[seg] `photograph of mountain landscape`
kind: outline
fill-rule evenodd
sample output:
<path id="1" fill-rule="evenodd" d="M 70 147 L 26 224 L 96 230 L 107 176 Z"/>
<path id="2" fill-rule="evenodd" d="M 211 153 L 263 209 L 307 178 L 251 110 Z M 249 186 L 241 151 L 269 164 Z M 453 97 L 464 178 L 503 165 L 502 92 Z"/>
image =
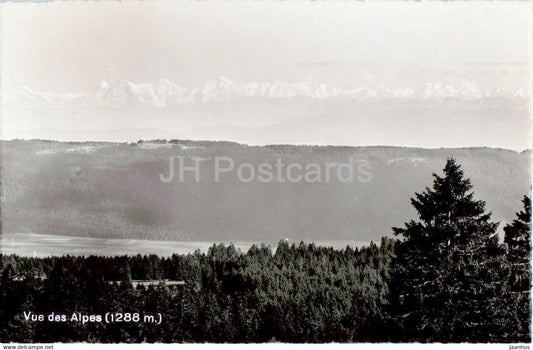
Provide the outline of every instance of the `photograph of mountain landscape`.
<path id="1" fill-rule="evenodd" d="M 5 2 L 0 5 L 0 343 L 531 343 L 531 331 L 531 24 L 530 5 L 524 1 L 461 2 L 231 1 L 93 1 Z"/>

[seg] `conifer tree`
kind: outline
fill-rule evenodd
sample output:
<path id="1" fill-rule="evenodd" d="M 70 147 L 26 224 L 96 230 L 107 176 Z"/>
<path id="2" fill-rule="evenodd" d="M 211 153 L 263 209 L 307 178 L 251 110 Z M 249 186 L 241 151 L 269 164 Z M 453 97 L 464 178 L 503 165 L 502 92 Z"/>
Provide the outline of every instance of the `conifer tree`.
<path id="1" fill-rule="evenodd" d="M 498 335 L 504 318 L 498 308 L 502 288 L 503 272 L 501 267 L 504 256 L 496 234 L 498 224 L 490 221 L 491 214 L 485 211 L 485 202 L 474 199 L 470 180 L 463 177 L 463 171 L 453 158 L 448 160 L 442 177 L 434 174 L 433 188 L 426 187 L 424 192 L 415 194 L 411 201 L 418 214 L 419 220 L 405 223 L 405 228 L 393 228 L 394 234 L 402 237 L 396 247 L 396 258 L 391 286 L 393 311 L 397 316 L 403 341 L 462 342 L 480 342 L 501 341 Z"/>
<path id="2" fill-rule="evenodd" d="M 530 297 L 531 275 L 530 257 L 531 251 L 531 245 L 530 241 L 531 233 L 531 199 L 524 195 L 523 202 L 524 210 L 519 212 L 515 220 L 504 228 L 505 235 L 504 240 L 507 246 L 507 256 L 510 267 L 509 282 L 510 295 L 508 299 L 511 304 L 511 308 L 509 318 L 511 320 L 512 342 L 531 342 L 531 337 L 530 330 L 531 308 Z"/>

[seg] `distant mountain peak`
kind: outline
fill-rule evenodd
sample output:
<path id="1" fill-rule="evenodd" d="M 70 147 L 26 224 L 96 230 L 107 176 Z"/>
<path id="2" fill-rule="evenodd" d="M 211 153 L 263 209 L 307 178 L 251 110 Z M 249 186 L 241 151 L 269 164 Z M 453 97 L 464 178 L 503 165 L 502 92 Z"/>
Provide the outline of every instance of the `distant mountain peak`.
<path id="1" fill-rule="evenodd" d="M 53 92 L 43 92 L 36 90 L 24 85 L 19 90 L 19 94 L 24 97 L 30 99 L 34 101 L 38 101 L 45 102 L 52 104 L 61 104 L 70 102 L 88 97 L 90 97 L 90 94 L 77 92 L 73 93 L 69 92 L 65 93 Z"/>

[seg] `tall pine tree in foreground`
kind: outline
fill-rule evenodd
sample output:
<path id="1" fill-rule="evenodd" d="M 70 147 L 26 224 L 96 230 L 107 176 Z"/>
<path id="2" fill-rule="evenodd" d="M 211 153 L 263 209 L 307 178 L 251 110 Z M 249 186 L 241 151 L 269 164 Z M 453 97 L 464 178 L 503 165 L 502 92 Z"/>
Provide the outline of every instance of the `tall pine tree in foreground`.
<path id="1" fill-rule="evenodd" d="M 530 300 L 531 268 L 530 263 L 531 245 L 530 241 L 531 233 L 531 199 L 524 195 L 523 202 L 524 209 L 517 214 L 517 218 L 511 223 L 504 228 L 505 235 L 504 240 L 507 246 L 507 254 L 510 267 L 509 282 L 510 291 L 509 300 L 511 304 L 510 314 L 512 338 L 512 342 L 531 342 L 530 330 L 531 308 Z"/>
<path id="2" fill-rule="evenodd" d="M 391 284 L 392 308 L 400 326 L 398 340 L 426 342 L 482 342 L 503 341 L 507 335 L 499 333 L 505 318 L 499 304 L 503 289 L 505 256 L 496 236 L 497 223 L 490 222 L 491 213 L 485 213 L 485 202 L 474 199 L 470 180 L 463 177 L 463 171 L 454 159 L 449 159 L 444 169 L 444 176 L 434 175 L 433 187 L 415 195 L 410 201 L 418 213 L 419 221 L 406 222 L 404 228 L 393 228 L 393 233 L 401 238 L 396 247 L 396 259 Z"/>

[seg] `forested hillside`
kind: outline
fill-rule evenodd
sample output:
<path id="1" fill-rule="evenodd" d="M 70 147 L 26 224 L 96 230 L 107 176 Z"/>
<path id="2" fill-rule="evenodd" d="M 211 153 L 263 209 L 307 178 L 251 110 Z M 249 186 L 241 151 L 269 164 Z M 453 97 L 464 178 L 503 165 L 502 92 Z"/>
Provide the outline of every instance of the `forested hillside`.
<path id="1" fill-rule="evenodd" d="M 393 229 L 396 239 L 382 238 L 380 243 L 359 249 L 348 248 L 339 250 L 310 244 L 290 245 L 282 239 L 273 255 L 270 247 L 253 245 L 245 254 L 232 246 L 214 245 L 207 254 L 199 253 L 162 258 L 155 255 L 110 257 L 101 256 L 32 258 L 0 255 L 0 342 L 268 342 L 272 341 L 293 342 L 530 342 L 530 283 L 531 200 L 525 195 L 512 223 L 505 225 L 504 244 L 496 236 L 497 222 L 493 221 L 484 201 L 474 195 L 472 184 L 454 159 L 448 159 L 442 175 L 433 174 L 433 185 L 410 199 L 418 218 Z M 31 321 L 29 313 L 60 316 L 58 321 Z M 161 281 L 154 286 L 137 285 L 138 280 Z M 107 322 L 109 313 L 121 318 L 121 322 Z M 183 281 L 185 285 L 173 286 L 164 280 Z M 84 323 L 78 321 L 83 315 L 94 318 Z"/>
<path id="2" fill-rule="evenodd" d="M 389 147 L 365 147 L 275 146 L 253 147 L 229 142 L 169 141 L 146 141 L 133 144 L 119 143 L 69 143 L 15 140 L 1 142 L 1 224 L 4 232 L 23 232 L 113 238 L 227 241 L 244 240 L 277 240 L 288 237 L 293 241 L 335 239 L 378 240 L 385 235 L 391 235 L 391 227 L 416 215 L 412 207 L 406 205 L 413 193 L 431 180 L 431 173 L 442 166 L 449 156 L 455 157 L 476 185 L 476 194 L 485 200 L 495 220 L 506 223 L 512 221 L 522 195 L 529 192 L 531 151 L 519 153 L 507 150 L 482 148 L 458 149 L 424 149 Z M 257 168 L 262 162 L 274 167 L 278 160 L 284 164 L 281 181 L 261 182 L 257 176 L 249 182 L 239 181 L 236 176 L 238 165 L 248 163 Z M 320 181 L 287 181 L 287 164 L 297 164 L 303 168 L 314 163 L 321 168 Z M 325 181 L 327 163 L 348 163 L 351 158 L 355 167 L 354 181 L 341 182 L 334 167 L 330 181 Z M 184 182 L 178 182 L 178 157 L 183 157 L 186 166 L 194 166 L 194 157 L 201 159 L 200 182 L 196 183 L 192 173 L 185 173 Z M 235 162 L 235 170 L 222 174 L 218 183 L 214 182 L 214 164 L 216 157 L 229 157 Z M 159 177 L 168 177 L 171 156 L 175 165 L 175 179 L 163 183 Z M 358 173 L 358 164 L 369 165 Z M 296 167 L 292 175 L 299 175 Z"/>

